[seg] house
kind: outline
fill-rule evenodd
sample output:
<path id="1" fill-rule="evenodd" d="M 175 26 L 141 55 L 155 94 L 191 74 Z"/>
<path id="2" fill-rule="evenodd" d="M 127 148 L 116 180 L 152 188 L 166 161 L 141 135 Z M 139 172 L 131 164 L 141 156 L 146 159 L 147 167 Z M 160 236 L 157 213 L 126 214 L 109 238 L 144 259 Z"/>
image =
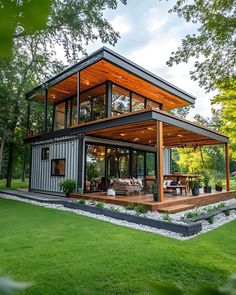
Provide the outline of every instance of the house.
<path id="1" fill-rule="evenodd" d="M 160 201 L 164 199 L 163 180 L 163 174 L 171 174 L 171 147 L 194 147 L 219 144 L 225 145 L 227 185 L 227 191 L 230 191 L 229 181 L 228 138 L 222 134 L 173 115 L 170 111 L 182 107 L 194 104 L 196 98 L 107 48 L 103 47 L 68 69 L 42 84 L 25 95 L 28 102 L 28 134 L 25 140 L 31 146 L 29 190 L 51 193 L 60 193 L 59 182 L 64 178 L 76 179 L 77 187 L 88 193 L 102 191 L 106 192 L 108 188 L 115 179 L 125 179 L 133 177 L 141 181 L 143 191 L 148 192 L 153 181 L 157 178 Z"/>

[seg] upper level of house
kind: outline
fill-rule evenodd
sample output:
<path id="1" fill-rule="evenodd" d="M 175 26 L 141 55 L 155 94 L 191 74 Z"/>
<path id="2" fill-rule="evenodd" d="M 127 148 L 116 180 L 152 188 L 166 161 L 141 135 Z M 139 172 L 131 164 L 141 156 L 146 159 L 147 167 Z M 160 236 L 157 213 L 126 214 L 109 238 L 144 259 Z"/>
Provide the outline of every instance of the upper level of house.
<path id="1" fill-rule="evenodd" d="M 30 91 L 26 96 L 29 103 L 28 114 L 29 135 L 56 132 L 54 131 L 78 126 L 83 123 L 146 109 L 151 109 L 170 110 L 189 105 L 194 103 L 195 98 L 191 95 L 137 65 L 107 48 L 103 47 L 68 69 Z"/>

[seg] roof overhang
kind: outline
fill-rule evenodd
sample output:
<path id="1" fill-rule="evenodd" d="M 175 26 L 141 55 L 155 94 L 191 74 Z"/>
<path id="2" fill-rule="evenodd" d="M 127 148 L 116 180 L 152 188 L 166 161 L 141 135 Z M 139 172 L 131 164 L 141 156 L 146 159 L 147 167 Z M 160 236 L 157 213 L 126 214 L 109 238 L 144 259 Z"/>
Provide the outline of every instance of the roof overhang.
<path id="1" fill-rule="evenodd" d="M 147 145 L 154 146 L 156 145 L 156 131 L 157 121 L 163 122 L 163 142 L 165 147 L 182 147 L 199 146 L 221 144 L 229 143 L 229 138 L 211 129 L 196 124 L 181 118 L 172 115 L 164 111 L 156 110 L 145 110 L 130 114 L 104 119 L 97 121 L 81 124 L 77 127 L 71 129 L 71 134 L 82 133 L 86 135 L 117 140 L 122 141 Z"/>
<path id="2" fill-rule="evenodd" d="M 25 97 L 30 98 L 37 97 L 43 99 L 45 90 L 48 89 L 49 98 L 58 95 L 59 99 L 63 99 L 63 94 L 64 92 L 64 97 L 76 94 L 77 88 L 77 73 L 80 72 L 80 91 L 85 90 L 95 85 L 103 82 L 107 80 L 111 80 L 116 83 L 127 88 L 154 100 L 159 101 L 163 103 L 163 107 L 167 110 L 185 106 L 195 102 L 195 97 L 180 89 L 171 84 L 118 54 L 107 48 L 103 47 L 87 57 L 75 65 L 71 67 L 30 91 Z"/>

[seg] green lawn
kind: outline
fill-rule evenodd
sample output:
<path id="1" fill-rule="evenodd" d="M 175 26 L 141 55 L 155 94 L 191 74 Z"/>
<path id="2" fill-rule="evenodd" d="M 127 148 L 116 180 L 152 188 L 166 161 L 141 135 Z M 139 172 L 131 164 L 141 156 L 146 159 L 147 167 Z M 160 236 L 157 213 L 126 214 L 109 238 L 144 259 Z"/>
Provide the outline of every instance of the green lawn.
<path id="1" fill-rule="evenodd" d="M 175 282 L 189 290 L 203 284 L 220 285 L 232 273 L 236 273 L 236 222 L 232 222 L 214 231 L 188 241 L 178 241 L 152 234 L 126 228 L 70 213 L 35 206 L 15 201 L 0 199 L 0 268 L 15 279 L 33 282 L 34 286 L 22 294 L 42 294 L 46 295 L 73 294 L 150 294 L 149 281 L 162 282 Z"/>
<path id="2" fill-rule="evenodd" d="M 12 187 L 10 188 L 6 188 L 6 180 L 0 180 L 0 190 L 3 189 L 28 189 L 29 184 L 29 180 L 27 178 L 25 182 L 22 182 L 21 179 L 13 179 L 12 182 Z"/>

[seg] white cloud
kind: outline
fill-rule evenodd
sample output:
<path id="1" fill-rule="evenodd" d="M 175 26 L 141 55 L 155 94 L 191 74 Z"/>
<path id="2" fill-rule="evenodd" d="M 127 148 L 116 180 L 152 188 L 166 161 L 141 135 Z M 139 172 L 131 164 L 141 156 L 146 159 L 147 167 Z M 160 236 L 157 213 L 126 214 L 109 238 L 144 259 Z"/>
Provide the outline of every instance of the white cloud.
<path id="1" fill-rule="evenodd" d="M 121 35 L 124 34 L 125 34 L 131 31 L 131 26 L 128 19 L 124 16 L 120 15 L 116 15 L 118 16 L 115 16 L 113 20 L 110 21 L 110 22 L 114 29 L 120 33 Z"/>

